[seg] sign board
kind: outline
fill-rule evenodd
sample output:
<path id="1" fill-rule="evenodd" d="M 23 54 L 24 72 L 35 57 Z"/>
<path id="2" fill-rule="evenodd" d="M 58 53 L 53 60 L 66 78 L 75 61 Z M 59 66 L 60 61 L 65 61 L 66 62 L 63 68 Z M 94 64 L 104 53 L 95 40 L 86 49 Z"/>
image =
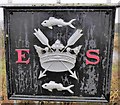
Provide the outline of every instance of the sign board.
<path id="1" fill-rule="evenodd" d="M 40 100 L 67 101 L 81 101 L 96 102 L 108 102 L 110 94 L 111 71 L 112 59 L 113 40 L 114 34 L 114 26 L 115 6 L 7 6 L 4 7 L 5 19 L 5 37 L 6 55 L 7 75 L 8 97 L 10 99 L 17 99 Z"/>

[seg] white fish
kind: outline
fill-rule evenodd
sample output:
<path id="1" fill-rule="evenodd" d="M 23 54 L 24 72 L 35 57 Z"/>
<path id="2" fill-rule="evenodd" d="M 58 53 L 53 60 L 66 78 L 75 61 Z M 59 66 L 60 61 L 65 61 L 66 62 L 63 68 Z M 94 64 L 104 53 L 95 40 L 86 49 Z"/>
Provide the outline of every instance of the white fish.
<path id="1" fill-rule="evenodd" d="M 58 19 L 54 17 L 49 17 L 49 19 L 48 20 L 44 20 L 41 24 L 42 26 L 47 27 L 51 29 L 53 29 L 53 27 L 51 27 L 57 25 L 59 27 L 67 26 L 67 25 L 71 27 L 71 28 L 75 28 L 72 24 L 72 22 L 76 20 L 77 19 L 75 19 L 70 20 L 72 21 L 66 22 L 62 19 Z"/>
<path id="2" fill-rule="evenodd" d="M 46 83 L 41 86 L 45 89 L 48 89 L 51 93 L 53 89 L 57 89 L 59 91 L 66 90 L 73 94 L 74 93 L 70 88 L 75 86 L 73 85 L 71 85 L 67 87 L 65 87 L 60 83 L 55 83 L 55 81 L 51 81 L 48 83 Z"/>

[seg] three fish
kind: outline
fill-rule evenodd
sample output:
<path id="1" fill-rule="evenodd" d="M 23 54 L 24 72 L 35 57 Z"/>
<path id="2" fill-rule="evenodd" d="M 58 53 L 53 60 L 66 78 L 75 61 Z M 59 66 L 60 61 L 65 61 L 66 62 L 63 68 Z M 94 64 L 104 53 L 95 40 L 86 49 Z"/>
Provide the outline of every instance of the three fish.
<path id="1" fill-rule="evenodd" d="M 60 83 L 55 83 L 55 81 L 51 81 L 48 83 L 46 83 L 42 85 L 42 88 L 49 90 L 51 93 L 53 89 L 57 89 L 59 91 L 66 90 L 72 94 L 74 93 L 70 88 L 74 87 L 74 85 L 71 85 L 67 87 L 65 87 Z"/>
<path id="2" fill-rule="evenodd" d="M 72 22 L 76 20 L 77 19 L 73 19 L 68 22 L 66 22 L 62 19 L 58 19 L 54 17 L 49 17 L 49 19 L 48 20 L 44 20 L 41 24 L 42 26 L 47 27 L 51 29 L 53 29 L 53 27 L 51 27 L 57 25 L 58 27 L 69 26 L 72 28 L 76 28 L 72 25 Z"/>

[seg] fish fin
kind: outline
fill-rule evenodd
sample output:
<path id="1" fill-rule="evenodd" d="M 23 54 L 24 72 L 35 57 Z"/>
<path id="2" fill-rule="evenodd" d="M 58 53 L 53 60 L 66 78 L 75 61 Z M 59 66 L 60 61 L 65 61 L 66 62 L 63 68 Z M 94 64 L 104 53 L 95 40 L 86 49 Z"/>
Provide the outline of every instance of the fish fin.
<path id="1" fill-rule="evenodd" d="M 62 89 L 57 89 L 58 91 L 62 91 Z"/>
<path id="2" fill-rule="evenodd" d="M 66 87 L 66 91 L 67 89 L 72 95 L 74 93 L 70 88 L 74 87 L 74 85 L 69 85 L 71 86 Z"/>
<path id="3" fill-rule="evenodd" d="M 58 25 L 58 27 L 62 27 L 62 25 Z"/>
<path id="4" fill-rule="evenodd" d="M 56 18 L 54 17 L 49 17 L 49 20 L 54 19 Z"/>
<path id="5" fill-rule="evenodd" d="M 76 20 L 77 19 L 72 19 L 72 20 L 68 22 L 68 24 L 71 28 L 75 28 L 76 27 L 72 25 L 72 22 Z"/>
<path id="6" fill-rule="evenodd" d="M 77 28 L 72 25 L 72 24 L 68 25 L 72 28 Z"/>
<path id="7" fill-rule="evenodd" d="M 51 81 L 48 83 L 55 83 L 55 81 Z"/>
<path id="8" fill-rule="evenodd" d="M 47 89 L 51 92 L 52 92 L 52 89 Z"/>
<path id="9" fill-rule="evenodd" d="M 60 87 L 64 87 L 63 86 L 60 82 L 59 85 Z"/>
<path id="10" fill-rule="evenodd" d="M 53 29 L 53 27 L 51 26 L 47 28 Z"/>
<path id="11" fill-rule="evenodd" d="M 64 20 L 60 18 L 59 20 L 62 22 L 64 22 Z"/>

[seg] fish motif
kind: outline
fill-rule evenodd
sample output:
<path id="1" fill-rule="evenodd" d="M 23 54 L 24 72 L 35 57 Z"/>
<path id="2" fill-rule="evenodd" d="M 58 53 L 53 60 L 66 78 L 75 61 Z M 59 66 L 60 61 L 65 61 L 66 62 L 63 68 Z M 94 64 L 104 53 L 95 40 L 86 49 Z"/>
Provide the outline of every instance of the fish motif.
<path id="1" fill-rule="evenodd" d="M 74 93 L 70 88 L 74 87 L 74 85 L 71 85 L 67 87 L 65 87 L 60 83 L 55 83 L 55 81 L 51 81 L 48 83 L 46 83 L 42 85 L 42 88 L 49 90 L 51 93 L 53 89 L 57 89 L 59 91 L 66 90 L 72 94 Z"/>
<path id="2" fill-rule="evenodd" d="M 53 27 L 51 27 L 57 25 L 58 27 L 69 26 L 72 28 L 76 28 L 72 25 L 72 22 L 76 20 L 77 19 L 73 19 L 68 22 L 66 22 L 62 19 L 58 19 L 54 17 L 49 17 L 49 19 L 48 20 L 44 20 L 41 24 L 42 26 L 47 27 L 51 29 L 53 29 Z"/>

